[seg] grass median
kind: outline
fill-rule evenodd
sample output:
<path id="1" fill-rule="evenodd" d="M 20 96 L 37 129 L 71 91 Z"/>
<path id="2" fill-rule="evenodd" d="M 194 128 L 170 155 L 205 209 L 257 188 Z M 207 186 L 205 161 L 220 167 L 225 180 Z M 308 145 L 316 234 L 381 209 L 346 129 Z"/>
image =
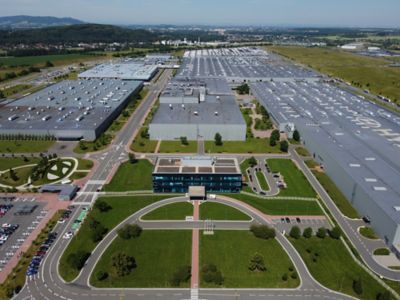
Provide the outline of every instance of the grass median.
<path id="1" fill-rule="evenodd" d="M 204 220 L 208 219 L 215 220 L 228 220 L 243 221 L 247 221 L 251 220 L 251 217 L 244 213 L 232 207 L 225 205 L 221 203 L 211 202 L 205 202 L 200 205 L 200 219 Z"/>
<path id="2" fill-rule="evenodd" d="M 178 203 L 174 203 L 163 206 L 152 211 L 141 218 L 144 220 L 185 220 L 186 215 L 187 216 L 193 216 L 193 206 L 191 203 L 187 202 L 180 202 Z"/>

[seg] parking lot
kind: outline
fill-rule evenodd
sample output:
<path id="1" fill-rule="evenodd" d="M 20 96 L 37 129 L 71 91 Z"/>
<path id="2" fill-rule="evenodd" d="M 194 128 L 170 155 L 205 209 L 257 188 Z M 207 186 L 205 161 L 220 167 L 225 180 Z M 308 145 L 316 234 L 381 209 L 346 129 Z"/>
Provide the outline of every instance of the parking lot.
<path id="1" fill-rule="evenodd" d="M 326 217 L 302 216 L 295 217 L 293 216 L 281 216 L 271 219 L 275 223 L 275 227 L 281 232 L 286 231 L 284 232 L 289 232 L 293 226 L 297 226 L 303 231 L 306 227 L 311 227 L 315 233 L 320 227 L 324 227 L 330 230 L 331 226 Z"/>

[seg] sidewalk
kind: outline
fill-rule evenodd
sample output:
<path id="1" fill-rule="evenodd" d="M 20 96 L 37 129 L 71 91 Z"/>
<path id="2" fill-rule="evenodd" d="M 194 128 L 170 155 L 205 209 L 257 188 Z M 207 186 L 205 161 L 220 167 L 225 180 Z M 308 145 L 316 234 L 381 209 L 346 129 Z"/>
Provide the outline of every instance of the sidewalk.
<path id="1" fill-rule="evenodd" d="M 198 289 L 199 283 L 199 229 L 193 229 L 192 234 L 192 250 L 191 271 L 192 275 L 191 276 L 191 288 L 194 289 Z M 198 222 L 199 218 L 199 201 L 194 201 L 193 203 L 194 207 L 193 214 L 193 220 Z"/>

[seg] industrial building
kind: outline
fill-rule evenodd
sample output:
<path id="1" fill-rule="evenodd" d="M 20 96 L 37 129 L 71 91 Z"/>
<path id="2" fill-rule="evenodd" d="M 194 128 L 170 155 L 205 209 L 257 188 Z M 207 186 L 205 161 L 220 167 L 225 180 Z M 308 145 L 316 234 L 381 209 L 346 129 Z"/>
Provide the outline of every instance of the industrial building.
<path id="1" fill-rule="evenodd" d="M 0 106 L 0 135 L 17 135 L 50 136 L 60 140 L 76 140 L 83 139 L 89 141 L 95 140 L 100 134 L 106 130 L 111 123 L 120 113 L 126 105 L 130 98 L 138 93 L 143 85 L 141 81 L 101 80 L 65 81 L 55 84 L 33 94 Z"/>
<path id="2" fill-rule="evenodd" d="M 191 140 L 196 140 L 200 138 L 207 140 L 213 140 L 216 133 L 221 134 L 223 140 L 231 140 L 244 141 L 246 138 L 246 124 L 230 88 L 224 79 L 216 79 L 188 80 L 180 78 L 169 83 L 167 87 L 160 96 L 160 105 L 149 127 L 150 140 L 174 140 L 184 136 Z"/>
<path id="3" fill-rule="evenodd" d="M 238 161 L 232 158 L 215 158 L 204 156 L 199 157 L 165 158 L 158 158 L 153 174 L 153 191 L 159 193 L 187 193 L 191 187 L 205 187 L 206 192 L 235 193 L 240 192 L 242 185 L 242 177 Z"/>
<path id="4" fill-rule="evenodd" d="M 328 84 L 320 82 L 274 82 L 252 83 L 251 89 L 260 102 L 266 107 L 275 121 L 284 128 L 288 124 L 293 124 L 300 131 L 303 142 L 313 156 L 360 214 L 369 218 L 374 229 L 396 253 L 400 254 L 400 120 L 399 116 L 368 101 L 359 96 L 354 95 Z"/>

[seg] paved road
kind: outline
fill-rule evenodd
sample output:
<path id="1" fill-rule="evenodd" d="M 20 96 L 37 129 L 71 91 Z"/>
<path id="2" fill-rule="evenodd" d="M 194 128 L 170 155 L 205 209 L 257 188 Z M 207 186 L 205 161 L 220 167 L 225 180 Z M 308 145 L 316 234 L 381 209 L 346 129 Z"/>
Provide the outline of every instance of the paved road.
<path id="1" fill-rule="evenodd" d="M 380 276 L 396 281 L 400 281 L 400 272 L 388 269 L 377 263 L 373 258 L 362 238 L 351 224 L 352 220 L 349 219 L 342 214 L 328 194 L 305 164 L 302 158 L 291 148 L 289 151 L 292 157 L 297 163 L 317 193 L 320 195 L 321 199 L 329 210 L 332 215 L 358 252 L 365 263 L 373 272 Z"/>

